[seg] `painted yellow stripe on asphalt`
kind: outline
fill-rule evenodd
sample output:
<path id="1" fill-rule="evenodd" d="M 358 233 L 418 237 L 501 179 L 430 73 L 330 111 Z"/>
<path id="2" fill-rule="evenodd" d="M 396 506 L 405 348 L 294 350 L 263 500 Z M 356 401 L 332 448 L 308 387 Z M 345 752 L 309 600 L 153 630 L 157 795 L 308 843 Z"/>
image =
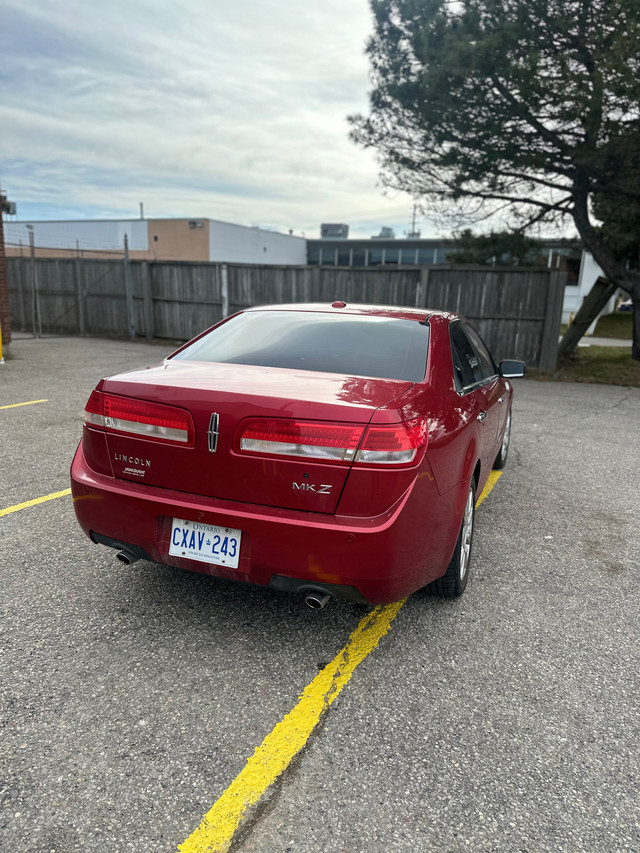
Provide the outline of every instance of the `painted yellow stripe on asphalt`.
<path id="1" fill-rule="evenodd" d="M 33 506 L 71 494 L 71 488 L 56 492 L 28 501 L 0 510 L 0 517 L 16 512 L 29 507 Z"/>
<path id="2" fill-rule="evenodd" d="M 504 472 L 502 471 L 494 471 L 492 470 L 490 474 L 483 490 L 476 502 L 476 509 L 489 494 L 492 490 L 497 482 Z"/>
<path id="3" fill-rule="evenodd" d="M 36 404 L 45 402 L 49 401 L 46 399 L 41 399 L 39 400 L 35 400 L 24 402 L 6 405 L 0 406 L 0 409 L 6 409 Z"/>
<path id="4" fill-rule="evenodd" d="M 198 828 L 177 848 L 181 853 L 227 853 L 235 833 L 247 810 L 258 802 L 266 791 L 286 769 L 294 758 L 304 747 L 317 724 L 352 676 L 356 668 L 376 647 L 405 603 L 404 599 L 395 603 L 378 607 L 363 618 L 340 653 L 313 680 L 305 689 L 295 707 L 280 721 L 248 760 L 244 768 L 204 817 Z M 477 501 L 477 507 L 490 492 L 503 472 L 496 471 L 491 473 L 486 485 Z"/>
<path id="5" fill-rule="evenodd" d="M 342 651 L 318 675 L 304 690 L 297 705 L 275 727 L 256 750 L 239 775 L 205 816 L 199 827 L 178 849 L 183 853 L 221 853 L 228 850 L 234 834 L 246 810 L 259 801 L 265 791 L 280 775 L 304 746 L 320 719 L 350 679 L 356 667 L 378 644 L 380 640 L 388 631 L 393 620 L 403 605 L 405 600 L 382 607 L 378 607 L 362 619 Z"/>

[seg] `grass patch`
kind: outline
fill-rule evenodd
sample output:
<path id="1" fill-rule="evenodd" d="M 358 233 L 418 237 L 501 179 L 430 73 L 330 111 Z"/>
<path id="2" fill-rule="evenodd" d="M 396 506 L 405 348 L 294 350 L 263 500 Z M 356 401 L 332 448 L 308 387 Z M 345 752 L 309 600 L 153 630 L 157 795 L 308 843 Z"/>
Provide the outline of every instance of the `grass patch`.
<path id="1" fill-rule="evenodd" d="M 559 381 L 604 384 L 632 387 L 640 387 L 640 362 L 631 359 L 631 350 L 627 347 L 590 346 L 588 347 L 579 347 L 569 356 L 561 361 L 555 374 L 551 377 L 533 376 L 535 378 Z"/>
<path id="2" fill-rule="evenodd" d="M 632 340 L 632 330 L 633 316 L 632 312 L 618 312 L 607 315 L 601 317 L 595 329 L 594 336 Z"/>

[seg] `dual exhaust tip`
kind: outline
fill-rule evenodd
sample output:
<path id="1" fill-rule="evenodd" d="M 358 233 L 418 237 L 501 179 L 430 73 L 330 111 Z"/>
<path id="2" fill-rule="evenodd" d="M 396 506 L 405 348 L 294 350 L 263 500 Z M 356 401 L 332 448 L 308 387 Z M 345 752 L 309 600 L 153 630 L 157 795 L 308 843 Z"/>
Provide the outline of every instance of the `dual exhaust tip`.
<path id="1" fill-rule="evenodd" d="M 308 589 L 304 591 L 305 599 L 305 603 L 312 609 L 323 609 L 331 598 L 331 595 L 327 592 L 321 589 Z"/>
<path id="2" fill-rule="evenodd" d="M 307 606 L 312 609 L 316 610 L 323 609 L 331 598 L 329 593 L 321 589 L 307 588 L 304 592 L 304 599 Z M 123 564 L 129 566 L 141 559 L 135 554 L 127 549 L 123 549 L 117 552 L 116 557 Z"/>
<path id="3" fill-rule="evenodd" d="M 129 566 L 136 562 L 140 558 L 131 551 L 124 549 L 117 552 L 116 557 L 119 561 L 125 565 Z"/>

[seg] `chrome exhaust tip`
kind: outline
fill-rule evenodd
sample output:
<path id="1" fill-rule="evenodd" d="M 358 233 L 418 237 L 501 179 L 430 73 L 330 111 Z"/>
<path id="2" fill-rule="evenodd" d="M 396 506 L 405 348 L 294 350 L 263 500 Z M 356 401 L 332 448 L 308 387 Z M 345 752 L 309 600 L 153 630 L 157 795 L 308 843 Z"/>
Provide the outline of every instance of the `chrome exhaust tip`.
<path id="1" fill-rule="evenodd" d="M 139 558 L 134 554 L 130 551 L 124 549 L 116 553 L 116 558 L 125 565 L 129 566 L 136 562 Z"/>
<path id="2" fill-rule="evenodd" d="M 331 598 L 330 594 L 322 590 L 310 590 L 305 593 L 305 604 L 312 609 L 323 609 Z"/>

